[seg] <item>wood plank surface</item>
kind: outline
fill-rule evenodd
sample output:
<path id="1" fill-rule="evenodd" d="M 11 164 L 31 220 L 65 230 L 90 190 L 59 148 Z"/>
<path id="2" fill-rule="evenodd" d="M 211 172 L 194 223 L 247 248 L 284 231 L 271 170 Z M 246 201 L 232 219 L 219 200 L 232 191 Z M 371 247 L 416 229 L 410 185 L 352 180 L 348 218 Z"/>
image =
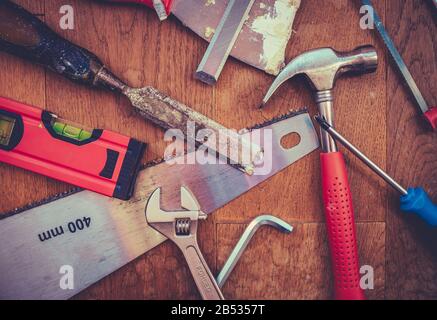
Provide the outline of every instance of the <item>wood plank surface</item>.
<path id="1" fill-rule="evenodd" d="M 273 80 L 270 76 L 230 58 L 216 86 L 211 88 L 193 79 L 193 74 L 208 45 L 173 17 L 160 24 L 153 11 L 139 6 L 125 6 L 89 0 L 70 0 L 75 12 L 75 30 L 61 30 L 59 26 L 59 8 L 66 3 L 61 0 L 15 0 L 33 12 L 44 14 L 42 18 L 55 30 L 68 39 L 93 51 L 121 78 L 134 87 L 153 86 L 230 128 L 238 129 L 251 126 L 293 109 L 307 107 L 313 116 L 317 112 L 308 83 L 301 76 L 283 85 L 265 109 L 258 111 L 257 106 Z M 260 229 L 222 291 L 226 297 L 232 299 L 323 299 L 332 297 L 332 280 L 321 199 L 318 151 L 310 155 L 216 212 L 200 225 L 199 244 L 213 272 L 217 274 L 245 227 L 252 218 L 264 213 L 274 214 L 296 227 L 292 234 L 286 235 L 270 228 Z M 338 129 L 375 161 L 405 185 L 424 186 L 437 201 L 437 165 L 437 137 L 426 129 L 382 42 L 375 32 L 359 29 L 359 1 L 343 0 L 303 0 L 296 17 L 293 35 L 286 52 L 287 61 L 308 49 L 327 46 L 340 50 L 349 50 L 364 44 L 374 44 L 380 57 L 377 73 L 338 79 L 335 89 L 335 118 Z M 398 195 L 349 153 L 345 152 L 356 216 L 359 245 L 360 264 L 373 266 L 376 286 L 366 294 L 371 299 L 394 299 L 437 298 L 437 267 L 436 234 L 414 217 L 405 217 L 399 210 Z M 70 82 L 51 72 L 0 52 L 0 95 L 48 109 L 64 118 L 87 126 L 109 129 L 146 141 L 149 145 L 144 161 L 162 157 L 164 150 L 163 131 L 136 116 L 126 99 L 110 92 L 90 89 Z M 196 299 L 200 298 L 182 255 L 173 244 L 167 241 L 79 294 L 75 299 Z M 387 0 L 373 1 L 428 102 L 436 106 L 437 66 L 435 11 L 425 0 Z M 67 185 L 0 163 L 0 213 L 72 188 Z"/>

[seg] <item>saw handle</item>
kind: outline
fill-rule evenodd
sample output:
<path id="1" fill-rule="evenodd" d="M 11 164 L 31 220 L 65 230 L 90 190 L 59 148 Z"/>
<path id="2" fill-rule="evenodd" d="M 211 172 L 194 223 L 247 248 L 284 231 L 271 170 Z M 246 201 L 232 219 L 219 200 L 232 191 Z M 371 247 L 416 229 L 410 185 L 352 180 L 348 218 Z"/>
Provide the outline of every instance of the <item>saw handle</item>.
<path id="1" fill-rule="evenodd" d="M 58 35 L 43 22 L 35 16 L 20 6 L 7 0 L 0 2 L 0 49 L 14 55 L 19 56 L 28 60 L 42 65 L 73 81 L 90 86 L 99 86 L 108 88 L 113 90 L 117 89 L 121 82 L 116 84 L 112 84 L 98 78 L 98 74 L 103 70 L 108 73 L 110 73 L 96 55 L 87 50 L 76 45 Z"/>
<path id="2" fill-rule="evenodd" d="M 428 111 L 424 113 L 425 116 L 428 121 L 433 129 L 436 130 L 437 128 L 437 107 L 430 107 Z"/>
<path id="3" fill-rule="evenodd" d="M 334 277 L 335 293 L 335 298 L 339 300 L 365 300 L 364 293 L 359 284 L 360 280 L 357 244 L 351 194 L 347 176 L 346 168 L 342 154 L 338 152 L 331 152 L 329 153 L 320 153 L 321 165 L 323 198 L 328 234 L 328 239 L 330 247 Z"/>

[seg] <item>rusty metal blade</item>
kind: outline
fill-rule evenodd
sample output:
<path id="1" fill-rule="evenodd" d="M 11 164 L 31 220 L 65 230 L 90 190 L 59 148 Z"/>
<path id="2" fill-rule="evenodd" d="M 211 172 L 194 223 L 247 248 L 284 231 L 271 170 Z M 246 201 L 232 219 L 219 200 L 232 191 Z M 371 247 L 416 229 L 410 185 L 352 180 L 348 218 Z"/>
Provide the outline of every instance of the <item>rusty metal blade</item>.
<path id="1" fill-rule="evenodd" d="M 164 237 L 147 225 L 144 212 L 147 199 L 150 193 L 158 187 L 163 189 L 162 207 L 170 210 L 180 207 L 180 186 L 185 185 L 194 193 L 204 212 L 211 213 L 319 147 L 317 135 L 310 118 L 306 112 L 256 130 L 267 135 L 271 132 L 272 142 L 270 146 L 264 141 L 263 145 L 265 150 L 272 149 L 271 157 L 265 157 L 265 163 L 272 168 L 267 174 L 248 176 L 239 170 L 225 164 L 178 164 L 170 165 L 164 162 L 142 170 L 139 174 L 135 193 L 131 200 L 126 201 L 110 198 L 87 191 L 81 191 L 11 216 L 0 221 L 0 299 L 66 299 L 76 294 L 164 241 Z M 300 143 L 290 149 L 284 149 L 280 143 L 282 137 L 295 131 L 300 137 Z M 74 272 L 74 288 L 63 290 L 61 285 L 65 279 L 60 271 L 71 267 Z M 208 161 L 216 161 L 215 155 L 211 155 Z M 188 159 L 194 154 L 188 154 L 183 158 Z"/>

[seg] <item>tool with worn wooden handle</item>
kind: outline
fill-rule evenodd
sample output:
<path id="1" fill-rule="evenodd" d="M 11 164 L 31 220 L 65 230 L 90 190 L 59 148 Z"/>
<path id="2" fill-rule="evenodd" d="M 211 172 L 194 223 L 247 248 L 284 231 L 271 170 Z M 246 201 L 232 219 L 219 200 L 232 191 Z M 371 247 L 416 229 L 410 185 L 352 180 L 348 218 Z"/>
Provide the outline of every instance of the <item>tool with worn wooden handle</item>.
<path id="1" fill-rule="evenodd" d="M 366 299 L 359 285 L 359 268 L 357 244 L 355 230 L 353 206 L 346 168 L 342 154 L 338 152 L 334 139 L 325 130 L 320 131 L 322 152 L 320 156 L 322 180 L 322 192 L 334 275 L 335 295 L 336 299 Z M 362 46 L 350 52 L 339 53 L 331 48 L 323 48 L 307 51 L 293 59 L 283 70 L 274 81 L 264 99 L 262 105 L 266 104 L 275 91 L 287 80 L 299 74 L 304 75 L 310 82 L 315 92 L 315 99 L 320 113 L 328 123 L 333 124 L 333 90 L 336 79 L 344 73 L 353 72 L 358 74 L 375 71 L 377 66 L 377 55 L 375 49 L 371 46 Z"/>
<path id="2" fill-rule="evenodd" d="M 259 146 L 246 140 L 240 135 L 201 114 L 152 87 L 132 88 L 127 85 L 112 73 L 93 53 L 70 42 L 58 35 L 40 20 L 25 9 L 9 1 L 0 1 L 0 49 L 43 65 L 71 80 L 93 87 L 99 87 L 107 89 L 123 94 L 129 99 L 140 115 L 165 129 L 179 129 L 185 137 L 189 136 L 188 128 L 190 123 L 195 123 L 195 138 L 198 145 L 205 142 L 204 136 L 200 137 L 196 134 L 200 129 L 208 129 L 210 136 L 218 137 L 226 135 L 228 139 L 217 139 L 218 141 L 208 141 L 208 146 L 250 175 L 254 170 L 256 163 L 262 162 L 262 151 Z M 243 150 L 247 153 L 228 151 L 227 145 L 236 150 Z"/>

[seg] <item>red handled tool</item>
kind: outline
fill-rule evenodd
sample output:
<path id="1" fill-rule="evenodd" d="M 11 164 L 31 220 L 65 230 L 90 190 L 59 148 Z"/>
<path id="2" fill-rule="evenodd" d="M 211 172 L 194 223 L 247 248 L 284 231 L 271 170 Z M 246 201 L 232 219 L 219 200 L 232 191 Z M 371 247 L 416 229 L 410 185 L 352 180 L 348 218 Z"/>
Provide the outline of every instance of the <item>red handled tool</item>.
<path id="1" fill-rule="evenodd" d="M 320 130 L 322 152 L 320 156 L 322 180 L 322 191 L 334 277 L 335 298 L 340 300 L 365 299 L 363 291 L 359 285 L 360 280 L 357 243 L 355 231 L 354 216 L 351 194 L 347 176 L 346 168 L 343 157 L 338 151 L 335 141 L 325 130 Z M 343 74 L 350 72 L 361 74 L 375 71 L 377 67 L 377 55 L 375 49 L 371 46 L 363 46 L 349 52 L 338 52 L 330 48 L 314 49 L 303 53 L 293 59 L 281 72 L 271 86 L 263 100 L 261 107 L 264 106 L 280 85 L 296 75 L 304 75 L 311 84 L 315 94 L 315 99 L 320 113 L 331 126 L 334 122 L 333 111 L 333 90 L 336 79 Z"/>
<path id="2" fill-rule="evenodd" d="M 109 196 L 125 200 L 131 197 L 136 177 L 146 145 L 136 140 L 110 131 L 97 129 L 91 130 L 86 130 L 65 121 L 50 112 L 5 98 L 0 97 L 0 161 L 12 165 L 22 168 L 93 191 Z"/>
<path id="3" fill-rule="evenodd" d="M 364 293 L 359 286 L 359 267 L 354 217 L 354 212 L 352 204 L 352 199 L 345 165 L 343 155 L 338 152 L 320 153 L 321 167 L 323 198 L 330 249 L 334 274 L 335 292 L 336 299 L 345 300 L 360 300 L 365 299 Z"/>
<path id="4" fill-rule="evenodd" d="M 171 7 L 173 0 L 105 0 L 109 2 L 132 3 L 134 3 L 143 4 L 155 9 L 156 13 L 157 12 L 158 16 L 161 21 L 166 19 L 170 13 Z"/>
<path id="5" fill-rule="evenodd" d="M 400 207 L 404 212 L 416 214 L 432 227 L 437 227 L 437 205 L 433 203 L 430 197 L 424 189 L 420 187 L 406 189 L 402 186 L 378 166 L 365 155 L 356 147 L 331 126 L 320 116 L 316 116 L 315 118 L 323 129 L 361 160 L 370 168 L 396 190 L 401 194 L 400 201 L 401 205 Z"/>
<path id="6" fill-rule="evenodd" d="M 322 192 L 331 257 L 334 275 L 335 295 L 336 299 L 343 300 L 361 300 L 365 299 L 363 291 L 359 285 L 360 280 L 359 269 L 359 264 L 352 198 L 348 179 L 346 167 L 343 156 L 338 150 L 334 141 L 327 133 L 321 130 L 322 150 L 320 157 L 322 188 Z M 318 101 L 319 107 L 319 111 L 329 118 L 332 124 L 332 100 L 326 100 L 324 101 Z"/>

